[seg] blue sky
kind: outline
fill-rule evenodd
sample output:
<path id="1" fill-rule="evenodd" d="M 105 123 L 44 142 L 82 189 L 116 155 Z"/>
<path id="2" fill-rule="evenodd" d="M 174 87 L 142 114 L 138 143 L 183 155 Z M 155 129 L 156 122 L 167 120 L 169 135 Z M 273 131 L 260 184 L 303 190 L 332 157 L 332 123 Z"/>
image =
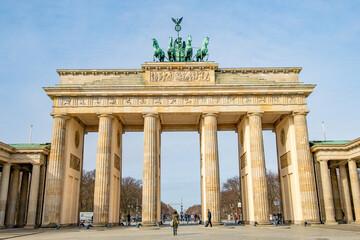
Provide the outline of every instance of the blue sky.
<path id="1" fill-rule="evenodd" d="M 55 69 L 104 68 L 138 68 L 146 61 L 152 61 L 151 38 L 155 37 L 162 48 L 166 48 L 169 36 L 176 35 L 171 17 L 183 17 L 181 36 L 193 35 L 193 46 L 200 46 L 204 37 L 210 36 L 209 60 L 214 61 L 221 67 L 303 67 L 299 81 L 318 85 L 307 100 L 310 111 L 308 118 L 309 136 L 311 140 L 323 140 L 321 122 L 325 121 L 327 139 L 354 139 L 360 136 L 359 118 L 360 58 L 360 1 L 198 1 L 39 1 L 13 1 L 1 0 L 0 5 L 0 105 L 2 112 L 0 119 L 0 141 L 7 143 L 28 142 L 30 125 L 34 124 L 32 142 L 50 142 L 52 130 L 52 102 L 46 95 L 42 88 L 60 83 Z M 186 207 L 200 202 L 199 135 L 194 132 L 182 133 L 162 133 L 162 200 L 166 202 L 179 202 L 182 197 Z M 123 175 L 142 179 L 142 133 L 125 133 L 123 137 Z M 219 132 L 220 170 L 221 182 L 238 174 L 237 141 L 235 132 Z M 96 142 L 97 134 L 89 133 L 85 138 L 85 169 L 95 168 Z M 267 168 L 276 171 L 276 152 L 273 132 L 264 132 Z"/>

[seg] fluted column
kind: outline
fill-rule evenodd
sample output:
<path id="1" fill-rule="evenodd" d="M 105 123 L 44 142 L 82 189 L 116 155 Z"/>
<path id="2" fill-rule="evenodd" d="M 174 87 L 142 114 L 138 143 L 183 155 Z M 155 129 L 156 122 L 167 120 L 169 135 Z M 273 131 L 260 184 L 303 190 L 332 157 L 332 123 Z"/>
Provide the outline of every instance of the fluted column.
<path id="1" fill-rule="evenodd" d="M 321 179 L 323 196 L 325 212 L 326 222 L 324 223 L 328 224 L 335 223 L 334 205 L 333 196 L 330 179 L 328 167 L 328 161 L 320 161 Z"/>
<path id="2" fill-rule="evenodd" d="M 19 227 L 23 227 L 25 223 L 25 215 L 27 203 L 28 192 L 29 176 L 29 172 L 27 171 L 23 171 L 22 178 L 20 194 L 19 206 L 18 209 L 16 225 Z"/>
<path id="3" fill-rule="evenodd" d="M 263 144 L 262 125 L 261 118 L 262 112 L 251 112 L 253 113 L 248 113 L 250 138 L 250 155 L 251 165 L 252 183 L 253 193 L 254 215 L 254 220 L 259 224 L 269 224 L 269 214 L 268 195 L 266 177 L 266 172 L 264 150 Z"/>
<path id="4" fill-rule="evenodd" d="M 203 131 L 201 135 L 203 137 L 204 149 L 204 156 L 205 178 L 205 182 L 206 208 L 210 210 L 212 214 L 212 221 L 214 225 L 221 224 L 220 207 L 220 189 L 219 166 L 218 148 L 217 133 L 217 114 L 213 113 L 205 113 L 203 116 Z M 204 222 L 207 218 L 207 216 L 203 216 Z"/>
<path id="5" fill-rule="evenodd" d="M 295 132 L 295 137 L 296 151 L 298 171 L 300 188 L 300 193 L 303 216 L 304 221 L 316 223 L 320 222 L 315 183 L 314 169 L 310 152 L 306 119 L 307 112 L 306 111 L 302 112 L 295 112 L 293 113 Z"/>
<path id="6" fill-rule="evenodd" d="M 349 223 L 354 221 L 353 218 L 351 202 L 350 196 L 350 192 L 348 179 L 347 172 L 345 165 L 339 165 L 340 174 L 340 178 L 343 192 L 344 199 L 343 200 L 345 217 L 345 221 Z"/>
<path id="7" fill-rule="evenodd" d="M 143 169 L 143 182 L 142 205 L 142 224 L 145 226 L 155 226 L 156 224 L 157 211 L 158 177 L 158 137 L 159 137 L 158 133 L 159 129 L 158 122 L 158 114 L 144 114 L 144 142 Z"/>
<path id="8" fill-rule="evenodd" d="M 20 168 L 16 166 L 15 166 L 13 170 L 13 174 L 10 187 L 8 204 L 6 212 L 6 226 L 9 227 L 13 227 L 15 223 L 15 218 L 16 208 L 18 196 L 18 192 L 20 176 Z"/>
<path id="9" fill-rule="evenodd" d="M 5 226 L 5 214 L 7 202 L 9 185 L 10 177 L 10 164 L 8 163 L 4 163 L 3 166 L 2 170 L 2 174 L 0 190 L 0 228 L 4 228 Z"/>
<path id="10" fill-rule="evenodd" d="M 354 209 L 355 216 L 354 216 L 356 221 L 354 222 L 360 224 L 360 193 L 359 178 L 357 168 L 357 164 L 355 160 L 353 159 L 348 160 L 349 174 L 350 179 L 352 196 Z"/>
<path id="11" fill-rule="evenodd" d="M 28 212 L 27 216 L 26 227 L 35 227 L 36 215 L 37 215 L 38 195 L 39 190 L 40 174 L 40 164 L 33 164 L 32 168 L 31 179 L 30 191 L 28 207 Z"/>
<path id="12" fill-rule="evenodd" d="M 336 171 L 336 167 L 332 167 L 334 168 L 330 168 L 330 172 L 331 178 L 332 188 L 334 201 L 335 213 L 335 217 L 336 221 L 340 221 L 343 220 L 343 216 L 341 206 L 340 194 L 339 189 L 337 175 Z"/>
<path id="13" fill-rule="evenodd" d="M 43 214 L 43 226 L 56 226 L 60 224 L 60 212 L 62 192 L 64 161 L 66 126 L 66 121 L 67 117 L 64 115 L 54 115 L 53 117 L 54 119 L 52 137 L 51 146 L 47 169 L 45 189 L 45 194 Z"/>
<path id="14" fill-rule="evenodd" d="M 113 116 L 104 114 L 99 116 L 99 123 L 98 144 L 97 149 L 96 172 L 95 180 L 94 199 L 94 212 L 93 219 L 94 225 L 99 226 L 103 226 L 109 223 L 109 195 L 110 175 L 111 153 L 111 140 L 112 122 Z"/>

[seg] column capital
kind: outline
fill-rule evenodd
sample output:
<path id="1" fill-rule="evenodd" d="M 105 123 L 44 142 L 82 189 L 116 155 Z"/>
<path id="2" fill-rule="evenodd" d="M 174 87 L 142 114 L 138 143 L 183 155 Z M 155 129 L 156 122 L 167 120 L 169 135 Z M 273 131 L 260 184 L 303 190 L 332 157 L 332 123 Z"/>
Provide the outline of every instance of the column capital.
<path id="1" fill-rule="evenodd" d="M 247 117 L 252 116 L 260 116 L 261 117 L 264 113 L 264 111 L 249 111 L 249 113 L 248 111 L 246 115 Z"/>
<path id="2" fill-rule="evenodd" d="M 316 160 L 321 163 L 321 162 L 325 162 L 328 163 L 329 159 L 319 159 L 321 160 Z"/>
<path id="3" fill-rule="evenodd" d="M 15 170 L 21 170 L 21 167 L 18 165 L 11 164 L 11 167 Z"/>
<path id="4" fill-rule="evenodd" d="M 70 118 L 67 114 L 62 114 L 54 113 L 49 114 L 55 119 L 56 118 L 64 118 L 66 120 Z"/>
<path id="5" fill-rule="evenodd" d="M 350 162 L 355 162 L 356 164 L 357 161 L 355 159 L 351 158 L 350 159 L 349 158 L 347 162 L 349 163 Z"/>
<path id="6" fill-rule="evenodd" d="M 109 114 L 99 114 L 98 117 L 99 118 L 107 117 L 110 118 L 115 118 L 113 115 Z"/>
<path id="7" fill-rule="evenodd" d="M 203 112 L 202 115 L 202 117 L 208 116 L 212 116 L 217 117 L 218 116 L 218 112 Z"/>
<path id="8" fill-rule="evenodd" d="M 341 166 L 345 166 L 348 162 L 349 161 L 339 161 L 338 164 L 339 168 Z"/>
<path id="9" fill-rule="evenodd" d="M 307 110 L 297 110 L 299 111 L 294 111 L 292 112 L 292 116 L 299 115 L 305 115 L 305 116 L 311 111 Z"/>
<path id="10" fill-rule="evenodd" d="M 154 113 L 156 112 L 152 113 L 143 113 L 143 115 L 144 119 L 146 117 L 150 117 L 159 118 L 159 117 L 158 113 Z"/>

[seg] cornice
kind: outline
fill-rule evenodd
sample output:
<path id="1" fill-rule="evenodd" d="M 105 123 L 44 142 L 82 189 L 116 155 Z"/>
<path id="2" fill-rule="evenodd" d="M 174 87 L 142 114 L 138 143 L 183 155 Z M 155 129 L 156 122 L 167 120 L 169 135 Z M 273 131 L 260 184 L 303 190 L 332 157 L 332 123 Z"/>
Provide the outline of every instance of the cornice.
<path id="1" fill-rule="evenodd" d="M 311 152 L 326 151 L 347 151 L 356 147 L 359 147 L 360 145 L 360 138 L 358 138 L 348 143 L 341 145 L 315 145 L 310 148 Z"/>
<path id="2" fill-rule="evenodd" d="M 43 88 L 49 97 L 64 96 L 114 96 L 131 95 L 135 96 L 144 95 L 165 95 L 169 94 L 182 95 L 213 95 L 215 94 L 226 95 L 230 94 L 235 95 L 257 95 L 264 94 L 268 95 L 273 94 L 290 94 L 303 95 L 307 96 L 311 94 L 316 85 L 310 84 L 278 84 L 274 85 L 229 85 L 220 87 L 215 85 L 213 86 L 178 86 L 174 87 L 170 86 L 121 86 L 117 85 L 111 86 L 112 85 L 102 86 L 67 86 L 45 87 Z"/>
<path id="3" fill-rule="evenodd" d="M 215 72 L 220 73 L 239 73 L 246 74 L 253 73 L 251 74 L 258 73 L 265 74 L 274 73 L 272 74 L 281 73 L 287 73 L 285 74 L 292 73 L 299 74 L 302 69 L 301 67 L 278 67 L 280 68 L 274 67 L 267 67 L 261 68 L 263 67 L 259 67 L 257 68 L 220 68 Z"/>
<path id="4" fill-rule="evenodd" d="M 39 154 L 49 155 L 50 152 L 51 151 L 45 148 L 19 148 L 14 150 L 13 154 L 20 154 L 27 153 L 36 154 L 41 153 Z"/>
<path id="5" fill-rule="evenodd" d="M 15 148 L 9 145 L 2 142 L 0 142 L 0 150 L 3 150 L 9 153 L 13 153 L 15 149 Z"/>
<path id="6" fill-rule="evenodd" d="M 145 71 L 141 69 L 58 69 L 56 70 L 59 76 L 72 75 L 76 76 L 77 75 L 81 75 L 85 76 L 90 75 L 122 75 L 135 74 L 144 73 Z"/>
<path id="7" fill-rule="evenodd" d="M 198 69 L 208 69 L 215 70 L 216 73 L 227 73 L 250 74 L 279 74 L 277 73 L 288 74 L 290 73 L 299 74 L 303 68 L 299 67 L 268 67 L 230 68 L 218 68 L 218 64 L 211 62 L 192 62 L 188 63 L 168 62 L 152 62 L 141 65 L 142 69 L 58 69 L 56 70 L 59 76 L 72 75 L 81 75 L 85 76 L 90 75 L 123 75 L 145 73 L 146 70 L 172 70 L 176 69 L 181 70 L 191 69 L 189 70 Z"/>

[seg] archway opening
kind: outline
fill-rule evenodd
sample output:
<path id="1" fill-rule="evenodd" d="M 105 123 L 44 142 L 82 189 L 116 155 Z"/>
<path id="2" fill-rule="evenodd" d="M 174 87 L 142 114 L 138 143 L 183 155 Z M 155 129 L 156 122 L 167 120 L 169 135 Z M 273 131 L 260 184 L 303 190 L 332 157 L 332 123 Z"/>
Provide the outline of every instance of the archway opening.
<path id="1" fill-rule="evenodd" d="M 162 214 L 169 212 L 171 207 L 177 210 L 179 214 L 185 214 L 185 211 L 191 207 L 199 214 L 201 210 L 201 202 L 200 173 L 200 145 L 199 134 L 196 132 L 163 132 L 161 135 L 161 201 L 166 205 L 162 204 Z M 170 206 L 166 207 L 168 203 Z"/>
<path id="2" fill-rule="evenodd" d="M 221 216 L 222 220 L 231 223 L 237 221 L 241 216 L 241 197 L 240 184 L 239 171 L 238 148 L 238 134 L 234 131 L 218 131 L 218 141 L 219 159 L 220 181 L 220 206 Z"/>
<path id="3" fill-rule="evenodd" d="M 276 136 L 274 132 L 267 130 L 263 132 L 263 137 L 265 158 L 266 172 L 267 185 L 268 195 L 269 209 L 270 221 L 274 221 L 278 220 L 282 217 L 281 215 L 282 211 L 281 204 L 282 204 L 281 197 L 281 191 L 279 179 L 279 170 L 277 156 Z"/>

